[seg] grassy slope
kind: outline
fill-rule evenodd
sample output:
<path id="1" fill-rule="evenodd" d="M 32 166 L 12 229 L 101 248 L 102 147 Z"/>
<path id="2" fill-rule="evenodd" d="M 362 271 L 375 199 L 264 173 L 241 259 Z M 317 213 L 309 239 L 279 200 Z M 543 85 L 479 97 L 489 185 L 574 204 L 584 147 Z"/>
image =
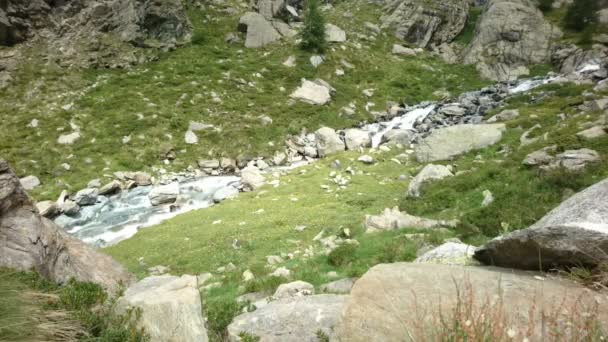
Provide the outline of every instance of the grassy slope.
<path id="1" fill-rule="evenodd" d="M 265 256 L 302 250 L 311 245 L 318 246 L 312 239 L 322 228 L 336 234 L 341 228 L 351 228 L 361 246 L 353 251 L 344 251 L 346 261 L 335 265 L 325 255 L 308 260 L 297 258 L 285 265 L 296 273 L 291 279 L 301 279 L 318 285 L 328 280 L 325 272 L 336 271 L 343 276 L 359 276 L 376 263 L 413 260 L 417 249 L 427 243 L 439 243 L 445 238 L 455 235 L 477 245 L 500 233 L 525 227 L 537 220 L 560 202 L 567 191 L 578 191 L 608 176 L 608 137 L 586 141 L 576 137 L 575 133 L 581 130 L 579 124 L 596 120 L 601 113 L 578 114 L 577 106 L 585 99 L 581 94 L 590 87 L 569 85 L 543 87 L 549 95 L 539 100 L 533 100 L 537 95 L 512 98 L 507 107 L 520 109 L 520 117 L 508 123 L 509 130 L 499 145 L 462 156 L 452 163 L 457 170 L 471 172 L 428 185 L 421 199 L 413 200 L 404 197 L 408 182 L 399 180 L 400 174 L 413 175 L 421 166 L 412 161 L 401 166 L 390 160 L 403 150 L 373 155 L 380 163 L 367 167 L 356 161 L 358 154 L 350 152 L 335 156 L 281 178 L 281 186 L 243 195 L 238 198 L 207 209 L 182 215 L 159 226 L 143 230 L 134 237 L 105 250 L 139 275 L 144 277 L 146 267 L 159 264 L 170 266 L 174 273 L 214 272 L 216 268 L 232 262 L 238 269 L 224 276 L 221 287 L 206 295 L 208 315 L 215 318 L 217 324 L 212 330 L 219 334 L 239 308 L 234 303 L 234 297 L 243 292 L 274 289 L 282 280 L 267 277 L 270 269 L 265 267 Z M 444 219 L 459 218 L 463 223 L 452 232 L 431 234 L 421 241 L 407 236 L 412 230 L 366 235 L 360 231 L 365 214 L 378 214 L 383 208 L 397 205 L 411 213 Z M 601 152 L 602 161 L 577 174 L 558 172 L 547 174 L 523 167 L 521 163 L 526 154 L 551 144 L 557 144 L 560 150 L 587 147 Z M 333 158 L 339 159 L 344 167 L 350 166 L 363 172 L 352 177 L 352 183 L 347 189 L 327 194 L 320 186 L 329 183 L 327 179 Z M 538 135 L 550 132 L 548 140 L 519 148 L 519 135 L 537 123 L 543 126 Z M 481 207 L 484 189 L 491 189 L 496 199 L 490 206 Z M 240 273 L 250 268 L 258 279 L 252 283 L 243 285 Z M 230 247 L 233 239 L 239 239 L 244 247 L 236 251 Z M 301 233 L 293 231 L 296 225 L 306 225 L 310 228 Z M 505 156 L 498 152 L 506 146 L 513 151 Z M 558 113 L 566 113 L 567 119 L 560 122 Z M 140 265 L 138 260 L 142 256 L 147 266 Z"/>
<path id="2" fill-rule="evenodd" d="M 159 153 L 172 146 L 179 156 L 170 169 L 180 170 L 207 156 L 268 155 L 281 148 L 286 135 L 299 132 L 303 127 L 314 130 L 324 125 L 338 128 L 352 126 L 372 116 L 363 108 L 368 101 L 376 104 L 372 110 L 383 111 L 388 100 L 411 104 L 431 99 L 434 91 L 443 87 L 455 94 L 484 86 L 472 67 L 445 64 L 427 56 L 416 58 L 397 58 L 389 53 L 396 39 L 386 31 L 373 41 L 364 40 L 357 35 L 370 36 L 363 25 L 363 21 L 378 22 L 379 8 L 361 1 L 339 3 L 335 9 L 327 13 L 327 21 L 345 28 L 349 39 L 347 43 L 333 45 L 326 55 L 326 61 L 316 70 L 308 63 L 309 54 L 301 52 L 293 42 L 284 42 L 256 50 L 224 43 L 224 35 L 236 29 L 238 18 L 214 11 L 191 10 L 190 15 L 196 31 L 194 44 L 163 55 L 158 61 L 136 67 L 131 70 L 70 72 L 48 65 L 31 64 L 21 70 L 18 84 L 0 95 L 0 117 L 4 123 L 0 126 L 0 153 L 12 163 L 20 175 L 34 174 L 41 178 L 44 185 L 32 193 L 37 198 L 54 198 L 68 183 L 74 191 L 84 186 L 89 180 L 119 170 L 141 170 L 160 164 Z M 290 106 L 288 94 L 298 86 L 301 78 L 324 78 L 338 90 L 331 104 L 321 107 L 298 103 Z M 199 145 L 185 145 L 183 136 L 191 119 L 220 126 L 223 132 L 199 132 Z M 81 127 L 82 138 L 70 147 L 56 144 L 57 136 L 71 131 L 70 121 Z M 350 118 L 340 115 L 340 109 L 351 102 L 357 105 L 357 114 Z M 297 56 L 296 68 L 287 68 L 281 64 L 290 55 Z M 263 126 L 257 118 L 266 114 L 275 121 L 269 126 Z M 361 93 L 367 87 L 376 89 L 375 95 L 368 100 Z M 37 130 L 25 127 L 34 117 L 41 121 Z M 222 103 L 213 103 L 211 91 L 222 97 Z M 339 64 L 343 59 L 354 65 L 351 71 Z M 345 69 L 347 75 L 340 77 L 334 75 L 337 68 Z M 256 83 L 254 87 L 240 84 L 238 79 Z M 71 165 L 71 171 L 64 170 L 60 165 L 65 162 Z M 60 107 L 71 103 L 75 104 L 68 112 Z M 123 136 L 132 136 L 128 144 L 122 143 Z M 345 11 L 353 13 L 353 19 L 342 16 Z M 279 87 L 287 90 L 281 94 Z M 177 104 L 183 94 L 185 99 Z"/>

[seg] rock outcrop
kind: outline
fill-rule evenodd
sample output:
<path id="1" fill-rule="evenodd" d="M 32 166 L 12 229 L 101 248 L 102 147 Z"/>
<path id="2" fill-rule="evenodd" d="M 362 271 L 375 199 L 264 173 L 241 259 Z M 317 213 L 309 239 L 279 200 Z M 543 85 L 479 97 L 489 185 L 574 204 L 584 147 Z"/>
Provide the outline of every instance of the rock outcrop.
<path id="1" fill-rule="evenodd" d="M 529 74 L 528 65 L 550 62 L 552 39 L 559 37 L 561 33 L 558 29 L 547 22 L 536 6 L 536 2 L 529 0 L 489 0 L 477 25 L 474 39 L 464 53 L 464 62 L 468 64 L 475 64 L 482 75 L 490 79 L 500 81 L 513 80 L 520 76 Z"/>
<path id="2" fill-rule="evenodd" d="M 461 32 L 465 25 L 467 20 L 469 8 L 469 1 L 463 0 L 393 0 L 387 2 L 384 9 L 387 14 L 381 18 L 383 28 L 394 28 L 397 37 L 413 45 L 424 48 L 431 44 L 439 45 L 443 43 L 449 43 Z"/>
<path id="3" fill-rule="evenodd" d="M 485 264 L 531 270 L 548 269 L 555 267 L 580 266 L 594 266 L 608 261 L 608 178 L 578 193 L 566 200 L 529 228 L 511 233 L 492 240 L 475 252 L 475 258 Z"/>
<path id="4" fill-rule="evenodd" d="M 202 316 L 202 307 L 196 276 L 186 275 L 180 277 L 167 275 L 147 277 L 129 288 L 116 304 L 116 310 L 119 314 L 123 314 L 132 309 L 137 309 L 141 310 L 137 323 L 140 328 L 144 328 L 145 333 L 150 337 L 151 341 L 164 342 L 207 342 L 208 338 L 204 320 Z"/>
<path id="5" fill-rule="evenodd" d="M 96 251 L 81 241 L 71 237 L 65 233 L 51 221 L 41 216 L 32 201 L 25 192 L 18 179 L 6 161 L 0 159 L 0 266 L 21 270 L 35 270 L 46 278 L 56 282 L 63 283 L 73 278 L 82 281 L 88 281 L 98 283 L 111 292 L 118 290 L 120 284 L 129 285 L 135 278 L 110 257 Z"/>
<path id="6" fill-rule="evenodd" d="M 481 149 L 494 144 L 501 140 L 503 133 L 506 129 L 505 124 L 486 124 L 480 125 L 464 124 L 438 129 L 434 131 L 417 145 L 415 150 L 418 161 L 423 162 L 428 162 L 446 160 L 473 150 Z"/>
<path id="7" fill-rule="evenodd" d="M 344 306 L 333 340 L 338 341 L 368 341 L 441 340 L 439 333 L 443 320 L 465 324 L 468 319 L 479 324 L 506 324 L 516 339 L 542 340 L 545 314 L 562 312 L 566 309 L 589 313 L 604 323 L 608 313 L 605 305 L 606 299 L 595 296 L 590 290 L 565 279 L 541 277 L 533 273 L 504 270 L 494 268 L 402 263 L 375 265 L 356 282 Z M 559 330 L 584 319 L 571 311 L 570 315 L 559 315 Z M 497 321 L 486 321 L 478 316 L 483 313 L 487 320 L 501 320 Z M 471 312 L 461 309 L 470 304 Z"/>

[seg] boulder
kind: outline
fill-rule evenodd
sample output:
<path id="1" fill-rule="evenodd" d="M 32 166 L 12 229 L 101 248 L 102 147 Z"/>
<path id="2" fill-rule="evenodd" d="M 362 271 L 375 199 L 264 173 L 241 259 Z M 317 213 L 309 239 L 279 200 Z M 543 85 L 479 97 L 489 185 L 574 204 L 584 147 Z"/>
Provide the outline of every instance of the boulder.
<path id="1" fill-rule="evenodd" d="M 348 294 L 351 290 L 355 283 L 358 278 L 345 278 L 338 280 L 320 286 L 320 291 L 325 293 L 344 294 Z"/>
<path id="2" fill-rule="evenodd" d="M 255 190 L 263 186 L 266 182 L 265 178 L 257 167 L 253 166 L 248 166 L 241 171 L 241 182 L 244 187 L 249 190 Z"/>
<path id="3" fill-rule="evenodd" d="M 120 181 L 114 180 L 102 186 L 99 190 L 99 195 L 104 195 L 102 196 L 111 195 L 121 191 L 122 185 Z"/>
<path id="4" fill-rule="evenodd" d="M 274 342 L 318 342 L 317 332 L 321 330 L 328 336 L 332 335 L 333 328 L 336 324 L 344 303 L 347 296 L 327 294 L 308 296 L 286 298 L 271 302 L 257 310 L 237 316 L 227 328 L 230 341 L 241 341 L 239 334 L 246 333 L 252 336 L 259 337 L 261 341 Z"/>
<path id="5" fill-rule="evenodd" d="M 198 162 L 198 166 L 202 169 L 218 169 L 220 166 L 220 161 L 216 159 L 211 159 L 213 160 L 199 160 Z"/>
<path id="6" fill-rule="evenodd" d="M 341 139 L 337 133 L 332 128 L 326 127 L 322 127 L 315 132 L 316 142 L 316 146 L 318 153 L 319 157 L 324 157 L 330 154 L 337 153 L 345 150 L 345 143 Z"/>
<path id="7" fill-rule="evenodd" d="M 39 213 L 44 217 L 48 218 L 52 218 L 58 215 L 60 211 L 60 209 L 56 202 L 52 201 L 42 201 L 36 203 L 36 207 Z"/>
<path id="8" fill-rule="evenodd" d="M 608 178 L 572 196 L 558 206 L 529 228 L 513 232 L 490 241 L 475 252 L 475 258 L 483 263 L 497 266 L 536 270 L 556 267 L 579 266 L 594 266 L 608 261 L 608 200 Z"/>
<path id="9" fill-rule="evenodd" d="M 304 79 L 303 79 L 300 87 L 295 90 L 290 96 L 293 99 L 298 100 L 314 105 L 323 105 L 327 103 L 331 100 L 331 93 L 332 89 L 324 85 Z"/>
<path id="10" fill-rule="evenodd" d="M 239 19 L 239 30 L 247 33 L 246 34 L 245 48 L 259 48 L 279 40 L 281 36 L 271 23 L 261 14 L 253 12 L 247 12 Z"/>
<path id="11" fill-rule="evenodd" d="M 131 177 L 134 182 L 137 186 L 144 186 L 151 185 L 152 183 L 152 179 L 151 175 L 145 172 L 135 172 Z"/>
<path id="12" fill-rule="evenodd" d="M 600 160 L 600 154 L 594 150 L 584 148 L 576 150 L 567 150 L 561 153 L 555 155 L 551 154 L 556 152 L 556 146 L 549 146 L 539 150 L 528 154 L 523 161 L 523 164 L 527 166 L 536 166 L 545 171 L 550 171 L 562 168 L 568 171 L 575 172 L 583 170 L 588 164 L 596 162 Z"/>
<path id="13" fill-rule="evenodd" d="M 37 187 L 41 184 L 39 179 L 35 176 L 31 175 L 19 179 L 21 186 L 26 190 L 32 190 Z"/>
<path id="14" fill-rule="evenodd" d="M 66 145 L 70 145 L 80 138 L 81 134 L 77 131 L 69 134 L 64 134 L 59 136 L 57 142 L 59 144 Z"/>
<path id="15" fill-rule="evenodd" d="M 411 142 L 415 135 L 414 131 L 406 129 L 393 129 L 383 134 L 381 142 L 392 145 L 396 144 L 400 144 L 404 146 L 409 146 L 410 142 Z"/>
<path id="16" fill-rule="evenodd" d="M 265 18 L 269 20 L 278 15 L 282 11 L 284 10 L 286 5 L 286 1 L 282 0 L 258 0 L 257 3 L 258 12 Z"/>
<path id="17" fill-rule="evenodd" d="M 503 132 L 507 129 L 504 124 L 486 124 L 480 125 L 466 124 L 462 124 L 435 130 L 418 144 L 415 149 L 417 159 L 421 162 L 429 162 L 443 160 L 447 160 L 470 151 L 487 147 L 496 143 L 501 140 Z"/>
<path id="18" fill-rule="evenodd" d="M 394 44 L 392 48 L 392 54 L 406 56 L 414 56 L 416 55 L 416 51 L 414 49 L 408 48 L 398 44 Z"/>
<path id="19" fill-rule="evenodd" d="M 359 161 L 365 164 L 370 164 L 370 165 L 374 163 L 374 158 L 369 155 L 363 155 L 356 159 Z"/>
<path id="20" fill-rule="evenodd" d="M 239 192 L 238 189 L 232 186 L 226 186 L 222 188 L 221 188 L 214 193 L 213 196 L 213 202 L 218 203 L 230 198 L 234 198 L 238 196 Z"/>
<path id="21" fill-rule="evenodd" d="M 220 163 L 220 167 L 225 170 L 229 171 L 233 171 L 237 168 L 237 164 L 235 160 L 234 159 L 223 157 L 225 158 L 221 158 Z"/>
<path id="22" fill-rule="evenodd" d="M 81 241 L 69 236 L 61 229 L 51 221 L 39 215 L 33 203 L 6 161 L 0 159 L 0 266 L 25 271 L 34 270 L 38 272 L 44 277 L 55 282 L 64 283 L 73 278 L 80 281 L 88 281 L 98 283 L 107 290 L 113 293 L 117 291 L 121 283 L 127 285 L 131 283 L 135 278 L 109 256 L 96 251 Z"/>
<path id="23" fill-rule="evenodd" d="M 528 65 L 547 63 L 550 59 L 552 40 L 561 36 L 560 30 L 546 21 L 541 11 L 537 9 L 535 1 L 526 0 L 489 0 L 477 24 L 473 40 L 464 52 L 464 63 L 469 64 L 475 64 L 479 72 L 486 78 L 499 81 L 515 80 L 520 76 L 529 74 Z"/>
<path id="24" fill-rule="evenodd" d="M 371 138 L 368 132 L 360 129 L 346 129 L 344 132 L 344 139 L 347 150 L 357 150 L 362 147 L 369 147 L 371 144 Z"/>
<path id="25" fill-rule="evenodd" d="M 458 104 L 449 104 L 440 108 L 439 112 L 444 115 L 451 116 L 462 116 L 467 113 L 466 112 L 466 108 L 465 108 Z"/>
<path id="26" fill-rule="evenodd" d="M 453 0 L 449 1 L 435 0 L 388 0 L 384 7 L 386 15 L 381 16 L 382 28 L 394 28 L 397 37 L 411 44 L 424 48 L 431 44 L 449 43 L 461 32 L 466 23 L 469 11 L 469 1 L 465 0 Z"/>
<path id="27" fill-rule="evenodd" d="M 559 331 L 579 321 L 583 321 L 577 312 L 595 312 L 600 322 L 605 322 L 607 317 L 606 300 L 603 296 L 596 295 L 590 290 L 569 280 L 526 272 L 517 272 L 495 268 L 429 264 L 395 263 L 375 265 L 356 282 L 345 304 L 334 334 L 334 341 L 438 341 L 445 338 L 443 327 L 448 328 L 454 333 L 453 324 L 464 324 L 469 321 L 481 326 L 490 325 L 490 329 L 508 329 L 508 334 L 519 340 L 542 341 L 547 328 L 547 319 L 552 313 L 561 325 L 555 328 Z M 570 310 L 569 315 L 560 315 L 565 309 Z M 499 336 L 507 336 L 507 331 L 501 330 Z"/>
<path id="28" fill-rule="evenodd" d="M 472 257 L 477 247 L 462 243 L 454 242 L 447 242 L 431 250 L 416 258 L 414 262 L 417 263 L 428 263 L 452 265 L 463 265 L 474 264 Z"/>
<path id="29" fill-rule="evenodd" d="M 427 164 L 410 182 L 408 188 L 408 196 L 413 197 L 419 197 L 421 188 L 424 183 L 433 180 L 439 180 L 444 178 L 453 176 L 452 172 L 446 166 L 433 164 Z"/>
<path id="30" fill-rule="evenodd" d="M 279 285 L 273 296 L 276 299 L 288 298 L 305 296 L 314 295 L 314 287 L 312 284 L 302 281 L 295 281 L 293 282 Z"/>
<path id="31" fill-rule="evenodd" d="M 491 117 L 487 120 L 487 123 L 501 122 L 513 120 L 519 116 L 519 110 L 515 109 L 511 109 L 513 110 L 504 110 L 497 114 Z"/>
<path id="32" fill-rule="evenodd" d="M 591 74 L 591 76 L 597 73 L 606 72 L 605 62 L 608 58 L 608 48 L 602 46 L 597 44 L 592 46 L 591 49 L 579 47 L 573 44 L 572 45 L 560 46 L 555 49 L 551 57 L 552 61 L 552 64 L 556 65 L 562 74 L 571 75 L 574 73 L 583 74 Z M 599 78 L 605 78 L 605 76 Z"/>
<path id="33" fill-rule="evenodd" d="M 180 193 L 179 182 L 173 182 L 165 185 L 156 186 L 148 193 L 148 197 L 150 202 L 153 206 L 170 203 L 174 203 L 177 199 Z"/>
<path id="34" fill-rule="evenodd" d="M 345 31 L 338 27 L 338 26 L 328 23 L 325 26 L 325 31 L 326 41 L 331 43 L 334 42 L 345 42 L 346 40 L 346 35 Z"/>
<path id="35" fill-rule="evenodd" d="M 98 192 L 99 191 L 95 188 L 86 188 L 79 191 L 75 194 L 73 199 L 75 203 L 81 206 L 93 205 L 97 202 Z"/>
<path id="36" fill-rule="evenodd" d="M 401 211 L 396 207 L 392 209 L 386 208 L 382 214 L 377 216 L 366 215 L 365 219 L 364 228 L 366 233 L 372 233 L 381 231 L 396 230 L 406 228 L 425 229 L 448 228 L 452 228 L 459 224 L 457 220 L 450 221 L 436 220 L 413 216 Z"/>
<path id="37" fill-rule="evenodd" d="M 184 139 L 184 140 L 186 144 L 197 144 L 198 142 L 198 138 L 196 134 L 193 131 L 189 130 L 185 132 Z"/>
<path id="38" fill-rule="evenodd" d="M 595 126 L 588 129 L 578 132 L 577 135 L 578 136 L 585 139 L 593 139 L 601 137 L 607 135 L 607 128 L 605 127 L 599 126 Z"/>
<path id="39" fill-rule="evenodd" d="M 137 322 L 138 327 L 144 329 L 151 341 L 184 342 L 207 342 L 208 338 L 204 320 L 202 316 L 202 308 L 200 295 L 197 286 L 197 277 L 189 275 L 184 275 L 180 277 L 167 275 L 147 277 L 128 288 L 122 297 L 116 301 L 116 313 L 123 314 L 133 309 L 140 309 L 141 313 Z"/>

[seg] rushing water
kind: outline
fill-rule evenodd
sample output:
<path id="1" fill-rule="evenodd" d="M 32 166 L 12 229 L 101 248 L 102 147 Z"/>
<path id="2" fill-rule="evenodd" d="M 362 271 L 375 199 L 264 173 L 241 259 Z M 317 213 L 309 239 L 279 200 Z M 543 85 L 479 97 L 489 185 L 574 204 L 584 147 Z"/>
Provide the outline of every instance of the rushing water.
<path id="1" fill-rule="evenodd" d="M 180 182 L 180 194 L 175 205 L 152 206 L 148 197 L 153 186 L 138 187 L 115 196 L 109 197 L 100 196 L 95 205 L 82 207 L 78 214 L 73 217 L 61 215 L 54 221 L 72 235 L 79 238 L 87 243 L 98 245 L 110 245 L 131 237 L 141 228 L 156 225 L 163 221 L 189 211 L 208 207 L 214 204 L 213 196 L 219 190 L 229 186 L 238 187 L 240 179 L 234 176 L 212 176 Z M 442 105 L 434 103 L 424 102 L 413 107 L 404 114 L 387 121 L 368 124 L 361 128 L 372 135 L 372 147 L 376 148 L 381 144 L 383 135 L 393 129 L 414 129 L 415 125 L 423 120 Z M 520 81 L 509 86 L 507 90 L 510 95 L 525 92 L 545 84 L 558 80 L 560 76 L 529 79 Z M 286 167 L 279 167 L 271 169 L 278 171 L 292 169 L 307 164 L 305 160 Z M 593 70 L 593 66 L 585 66 L 586 70 Z"/>

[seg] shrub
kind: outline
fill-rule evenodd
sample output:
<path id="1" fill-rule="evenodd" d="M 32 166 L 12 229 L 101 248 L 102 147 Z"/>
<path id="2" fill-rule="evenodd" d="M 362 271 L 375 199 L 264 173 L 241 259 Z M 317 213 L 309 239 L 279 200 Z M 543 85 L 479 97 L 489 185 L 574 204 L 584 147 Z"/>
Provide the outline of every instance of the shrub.
<path id="1" fill-rule="evenodd" d="M 575 0 L 572 5 L 570 5 L 564 18 L 564 26 L 568 29 L 579 32 L 595 25 L 597 20 L 596 13 L 598 9 L 597 0 Z"/>
<path id="2" fill-rule="evenodd" d="M 555 0 L 539 0 L 538 8 L 544 13 L 550 12 L 553 8 L 554 7 L 552 7 Z"/>
<path id="3" fill-rule="evenodd" d="M 343 266 L 355 260 L 355 255 L 357 247 L 352 244 L 345 244 L 338 247 L 329 253 L 328 257 L 328 261 L 330 265 L 337 266 Z"/>
<path id="4" fill-rule="evenodd" d="M 304 20 L 304 26 L 301 35 L 302 42 L 301 43 L 301 48 L 308 51 L 317 52 L 322 53 L 325 49 L 326 45 L 325 34 L 325 21 L 319 9 L 319 0 L 308 0 L 307 11 Z"/>
<path id="5" fill-rule="evenodd" d="M 241 311 L 241 305 L 239 305 L 233 297 L 226 295 L 225 296 L 213 297 L 208 297 L 205 304 L 208 321 L 208 326 L 209 332 L 220 340 L 225 336 L 227 327 L 235 316 Z"/>

